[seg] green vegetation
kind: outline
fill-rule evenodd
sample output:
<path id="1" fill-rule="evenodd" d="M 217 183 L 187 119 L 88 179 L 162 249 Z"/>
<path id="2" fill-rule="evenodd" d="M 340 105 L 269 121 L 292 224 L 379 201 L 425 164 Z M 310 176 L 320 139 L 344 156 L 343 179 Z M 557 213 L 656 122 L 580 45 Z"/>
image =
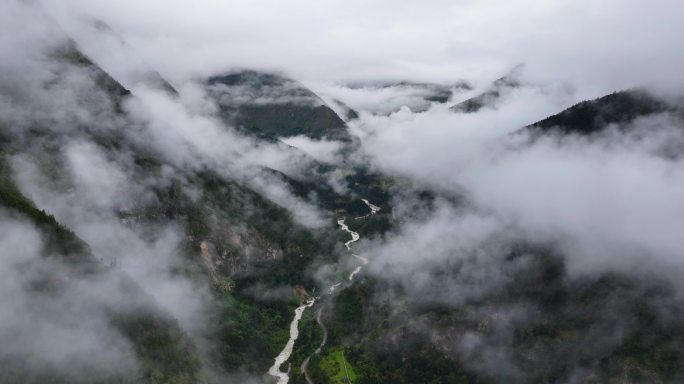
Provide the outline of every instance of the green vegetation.
<path id="1" fill-rule="evenodd" d="M 491 107 L 496 105 L 501 97 L 502 94 L 505 90 L 519 87 L 520 83 L 515 79 L 516 75 L 516 71 L 521 67 L 516 67 L 512 72 L 505 76 L 498 79 L 486 90 L 482 93 L 474 97 L 470 98 L 451 107 L 450 110 L 462 113 L 473 113 L 478 111 L 485 106 Z"/>
<path id="2" fill-rule="evenodd" d="M 132 344 L 142 368 L 142 377 L 104 377 L 98 372 L 84 372 L 77 378 L 72 377 L 71 373 L 52 370 L 49 366 L 41 370 L 29 368 L 21 361 L 12 364 L 14 371 L 9 370 L 0 375 L 0 382 L 33 382 L 70 383 L 74 382 L 95 383 L 122 383 L 143 382 L 153 384 L 169 383 L 176 384 L 196 383 L 198 378 L 199 364 L 193 346 L 175 321 L 157 309 L 153 301 L 144 299 L 139 307 L 122 312 L 118 309 L 109 309 L 110 321 Z M 4 163 L 0 163 L 0 205 L 31 222 L 43 236 L 45 242 L 44 255 L 58 258 L 78 277 L 97 278 L 98 274 L 116 272 L 105 268 L 92 256 L 89 246 L 65 226 L 59 223 L 54 217 L 43 210 L 37 208 L 33 202 L 22 194 L 14 184 Z M 136 283 L 125 276 L 121 276 L 121 286 L 130 294 L 132 299 L 146 297 Z M 34 282 L 35 287 L 45 286 L 45 289 L 58 289 L 47 282 Z M 14 380 L 4 381 L 10 376 Z M 45 380 L 39 379 L 45 375 Z"/>
<path id="3" fill-rule="evenodd" d="M 314 200 L 320 208 L 332 212 L 343 210 L 353 217 L 363 216 L 369 213 L 369 208 L 360 200 L 364 197 L 374 204 L 381 207 L 389 208 L 389 202 L 395 183 L 395 179 L 382 175 L 368 172 L 364 167 L 345 169 L 321 165 L 318 169 L 305 177 L 296 179 L 276 171 L 271 172 L 288 184 L 294 194 L 306 200 Z M 352 188 L 353 192 L 344 194 L 336 191 L 328 184 L 326 177 L 333 173 L 343 176 L 344 182 Z M 388 213 L 388 209 L 381 213 Z"/>
<path id="4" fill-rule="evenodd" d="M 87 244 L 84 242 L 66 227 L 57 222 L 54 217 L 45 211 L 37 208 L 33 202 L 22 194 L 10 178 L 9 171 L 4 161 L 0 161 L 0 205 L 5 207 L 27 218 L 45 235 L 46 245 L 47 252 L 62 256 L 64 261 L 74 266 L 94 268 L 95 264 L 94 260 L 90 254 L 90 250 Z"/>
<path id="5" fill-rule="evenodd" d="M 531 131 L 545 132 L 553 129 L 557 129 L 564 133 L 589 134 L 597 132 L 613 123 L 627 123 L 640 116 L 666 111 L 668 108 L 666 104 L 654 98 L 644 91 L 638 90 L 630 90 L 613 93 L 594 100 L 584 101 L 573 106 L 556 115 L 551 116 L 528 127 Z"/>
<path id="6" fill-rule="evenodd" d="M 330 384 L 347 384 L 356 382 L 356 374 L 351 365 L 345 360 L 344 351 L 340 348 L 334 348 L 326 356 L 322 357 L 319 363 L 320 368 L 330 380 Z"/>
<path id="7" fill-rule="evenodd" d="M 122 113 L 122 101 L 132 93 L 124 87 L 110 75 L 96 64 L 79 50 L 75 42 L 69 40 L 69 43 L 64 45 L 61 50 L 54 53 L 55 57 L 64 61 L 69 64 L 79 67 L 85 68 L 92 73 L 94 82 L 110 97 L 116 112 Z"/>
<path id="8" fill-rule="evenodd" d="M 336 115 L 334 111 L 325 105 L 313 106 L 290 104 L 283 105 L 263 105 L 241 106 L 238 110 L 236 125 L 250 132 L 254 132 L 273 137 L 289 137 L 303 134 L 315 139 L 321 139 L 325 137 L 334 140 L 348 141 L 349 137 L 346 131 L 346 124 Z"/>
<path id="9" fill-rule="evenodd" d="M 221 322 L 221 328 L 219 332 L 221 362 L 224 367 L 230 370 L 246 369 L 255 372 L 264 372 L 272 364 L 272 360 L 283 348 L 289 337 L 289 327 L 296 304 L 294 300 L 289 303 L 275 302 L 268 303 L 243 300 L 237 300 L 225 292 L 222 296 L 222 305 L 220 314 Z"/>
<path id="10" fill-rule="evenodd" d="M 180 328 L 176 321 L 156 310 L 154 303 L 150 302 L 128 313 L 112 313 L 114 325 L 130 340 L 136 351 L 136 355 L 141 363 L 144 374 L 144 382 L 152 384 L 189 384 L 197 382 L 200 364 L 193 345 Z"/>
<path id="11" fill-rule="evenodd" d="M 228 125 L 235 126 L 249 133 L 273 138 L 303 135 L 316 139 L 320 139 L 326 137 L 334 140 L 351 141 L 345 122 L 315 94 L 295 81 L 278 75 L 251 71 L 245 71 L 214 77 L 208 79 L 208 84 L 213 91 L 219 103 L 220 115 Z M 270 103 L 256 100 L 235 105 L 221 101 L 226 88 L 233 88 L 242 90 L 244 95 L 251 95 L 256 99 L 260 97 L 268 100 L 273 98 Z M 245 93 L 245 87 L 250 90 Z"/>
<path id="12" fill-rule="evenodd" d="M 454 346 L 447 335 L 457 338 L 466 332 L 476 335 L 487 345 L 504 354 L 506 361 L 522 370 L 517 377 L 508 377 L 511 381 L 559 382 L 579 365 L 587 377 L 603 383 L 620 376 L 635 382 L 677 382 L 682 379 L 680 368 L 684 362 L 684 328 L 675 320 L 682 315 L 673 293 L 657 283 L 647 285 L 618 276 L 606 276 L 594 281 L 569 281 L 562 260 L 541 247 L 519 245 L 502 263 L 516 263 L 519 258 L 525 256 L 529 264 L 513 276 L 510 283 L 482 298 L 455 307 L 410 300 L 405 296 L 406 305 L 400 305 L 396 297 L 391 304 L 381 302 L 382 293 L 392 288 L 367 276 L 338 294 L 326 323 L 329 331 L 328 348 L 323 355 L 312 359 L 309 366 L 310 375 L 319 383 L 338 382 L 337 371 L 332 369 L 340 359 L 334 352 L 343 351 L 345 359 L 354 369 L 355 383 L 476 383 L 499 382 L 505 379 L 494 371 L 471 371 L 462 364 L 460 354 L 444 353 Z M 491 308 L 514 308 L 522 303 L 535 315 L 509 326 L 512 336 L 510 342 L 492 335 L 491 320 L 488 314 Z M 620 339 L 611 340 L 609 329 L 619 329 Z M 667 320 L 657 315 L 665 306 L 670 313 Z M 615 319 L 615 313 L 621 313 L 627 319 Z M 600 348 L 587 348 L 599 341 Z M 571 356 L 561 360 L 556 356 Z"/>

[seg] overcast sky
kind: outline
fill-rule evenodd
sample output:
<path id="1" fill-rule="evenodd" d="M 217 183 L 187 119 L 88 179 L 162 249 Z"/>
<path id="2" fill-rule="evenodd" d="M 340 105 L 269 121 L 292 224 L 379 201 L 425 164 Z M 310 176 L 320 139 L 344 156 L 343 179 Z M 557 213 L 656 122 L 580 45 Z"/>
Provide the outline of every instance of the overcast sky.
<path id="1" fill-rule="evenodd" d="M 175 81 L 199 74 L 218 72 L 234 66 L 242 66 L 283 70 L 306 82 L 373 79 L 453 80 L 463 78 L 480 82 L 496 78 L 518 63 L 526 62 L 530 75 L 540 80 L 569 81 L 588 95 L 648 83 L 681 83 L 683 77 L 680 66 L 684 58 L 681 37 L 684 14 L 682 2 L 674 0 L 539 1 L 535 0 L 506 1 L 492 0 L 432 0 L 428 1 L 390 0 L 363 1 L 357 0 L 304 1 L 252 0 L 150 0 L 146 1 L 66 0 L 58 2 L 39 0 L 63 26 L 76 36 L 74 19 L 96 18 L 106 22 L 132 46 L 142 59 Z M 79 39 L 88 39 L 87 34 L 80 34 Z"/>
<path id="2" fill-rule="evenodd" d="M 363 149 L 380 169 L 448 190 L 467 192 L 480 207 L 545 239 L 566 239 L 568 254 L 578 254 L 577 265 L 624 264 L 624 249 L 637 249 L 661 256 L 663 264 L 684 265 L 677 256 L 684 247 L 673 228 L 682 228 L 679 199 L 684 183 L 678 168 L 682 159 L 664 158 L 653 148 L 680 141 L 679 120 L 663 116 L 636 122 L 636 130 L 658 131 L 646 142 L 638 137 L 614 138 L 588 142 L 571 137 L 558 142 L 542 141 L 520 151 L 511 151 L 501 146 L 510 132 L 563 110 L 577 101 L 640 85 L 681 88 L 684 50 L 680 40 L 684 16 L 684 5 L 677 1 L 656 0 L 648 3 L 634 0 L 578 1 L 389 1 L 310 1 L 242 0 L 224 1 L 156 0 L 144 1 L 67 0 L 58 3 L 43 1 L 44 10 L 118 79 L 125 79 L 126 71 L 145 63 L 176 83 L 237 67 L 280 69 L 329 97 L 338 97 L 354 106 L 379 102 L 360 91 L 344 94 L 330 84 L 348 80 L 402 79 L 447 82 L 463 78 L 481 88 L 522 62 L 524 86 L 505 95 L 497 109 L 486 108 L 475 114 L 454 114 L 438 104 L 423 114 L 404 109 L 387 116 L 363 113 L 350 129 L 363 139 Z M 85 26 L 95 18 L 108 24 L 115 33 L 106 38 Z M 638 184 L 648 192 L 635 195 L 630 186 Z M 610 225 L 618 216 L 628 225 Z M 596 254 L 611 256 L 596 260 Z"/>

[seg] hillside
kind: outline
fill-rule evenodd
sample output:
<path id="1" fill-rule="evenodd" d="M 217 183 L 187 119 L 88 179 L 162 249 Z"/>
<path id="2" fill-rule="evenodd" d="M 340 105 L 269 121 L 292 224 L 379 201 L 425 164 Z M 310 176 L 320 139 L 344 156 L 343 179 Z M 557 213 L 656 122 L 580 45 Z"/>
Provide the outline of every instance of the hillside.
<path id="1" fill-rule="evenodd" d="M 496 107 L 502 97 L 511 90 L 520 87 L 521 83 L 518 78 L 523 67 L 520 64 L 504 76 L 495 80 L 491 85 L 483 90 L 480 94 L 460 102 L 450 107 L 451 111 L 459 113 L 472 113 L 477 112 L 484 107 Z"/>
<path id="2" fill-rule="evenodd" d="M 275 138 L 305 135 L 315 139 L 327 138 L 331 140 L 350 141 L 346 125 L 342 119 L 315 94 L 297 82 L 279 75 L 252 71 L 242 71 L 210 78 L 207 82 L 212 97 L 218 102 L 221 118 L 227 123 L 251 133 Z"/>
<path id="3" fill-rule="evenodd" d="M 573 133 L 585 135 L 595 133 L 611 124 L 623 124 L 631 122 L 636 118 L 667 111 L 674 111 L 666 102 L 658 99 L 643 90 L 630 90 L 617 92 L 592 100 L 583 101 L 557 114 L 530 125 L 528 129 L 538 132 L 546 132 L 557 130 L 563 133 Z"/>

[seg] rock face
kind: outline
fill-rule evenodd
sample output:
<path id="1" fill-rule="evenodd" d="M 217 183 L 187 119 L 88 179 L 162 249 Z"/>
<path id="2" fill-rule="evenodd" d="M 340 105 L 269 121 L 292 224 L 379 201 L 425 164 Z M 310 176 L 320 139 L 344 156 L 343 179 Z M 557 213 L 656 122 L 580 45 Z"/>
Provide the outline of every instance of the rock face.
<path id="1" fill-rule="evenodd" d="M 272 138 L 277 138 L 304 135 L 314 139 L 326 139 L 345 141 L 351 140 L 344 121 L 314 93 L 296 81 L 279 75 L 252 71 L 242 71 L 210 78 L 207 82 L 209 92 L 219 105 L 220 115 L 225 122 L 249 133 Z"/>

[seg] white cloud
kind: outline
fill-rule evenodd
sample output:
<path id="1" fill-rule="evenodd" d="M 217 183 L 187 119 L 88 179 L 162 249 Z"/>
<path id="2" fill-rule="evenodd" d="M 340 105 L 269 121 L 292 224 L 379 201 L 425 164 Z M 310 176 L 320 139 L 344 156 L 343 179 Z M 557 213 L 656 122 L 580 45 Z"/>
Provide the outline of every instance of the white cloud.
<path id="1" fill-rule="evenodd" d="M 300 80 L 313 81 L 400 79 L 447 81 L 465 78 L 481 83 L 494 79 L 519 62 L 529 64 L 529 74 L 540 81 L 567 80 L 578 86 L 583 97 L 644 83 L 682 84 L 682 76 L 677 65 L 684 57 L 678 32 L 684 18 L 681 3 L 663 0 L 649 2 L 613 0 L 598 2 L 555 1 L 542 3 L 531 0 L 512 3 L 495 0 L 475 1 L 433 1 L 417 3 L 410 1 L 329 1 L 318 4 L 302 1 L 253 0 L 205 1 L 199 6 L 188 0 L 135 2 L 128 0 L 121 2 L 70 0 L 66 2 L 44 2 L 45 7 L 78 37 L 78 29 L 73 21 L 73 15 L 96 17 L 110 24 L 146 62 L 174 80 L 223 71 L 230 67 L 282 69 Z"/>

